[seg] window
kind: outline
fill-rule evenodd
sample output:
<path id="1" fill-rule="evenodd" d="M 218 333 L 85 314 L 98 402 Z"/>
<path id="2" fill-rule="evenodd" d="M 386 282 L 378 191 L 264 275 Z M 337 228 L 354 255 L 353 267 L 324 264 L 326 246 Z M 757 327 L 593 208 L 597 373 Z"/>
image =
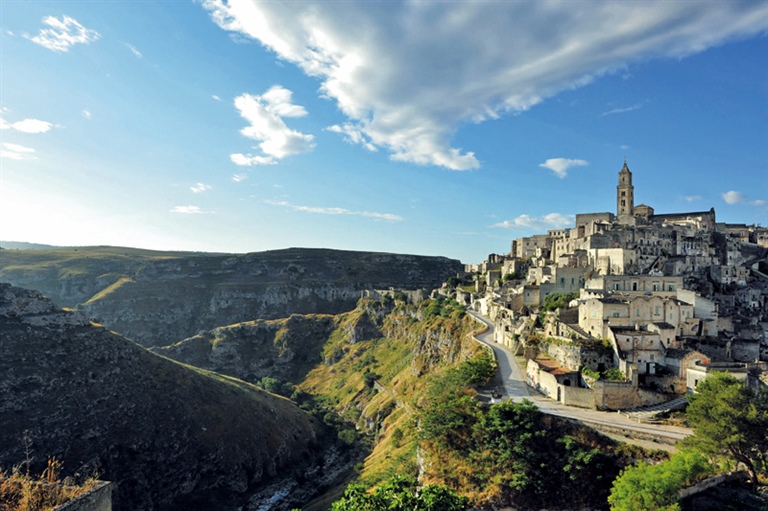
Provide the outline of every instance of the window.
<path id="1" fill-rule="evenodd" d="M 640 312 L 640 307 L 637 307 L 636 310 L 636 317 L 639 317 L 641 313 Z"/>
<path id="2" fill-rule="evenodd" d="M 619 312 L 614 312 L 613 315 L 613 317 L 618 318 L 619 316 Z"/>
<path id="3" fill-rule="evenodd" d="M 621 194 L 622 197 L 625 197 L 626 195 L 626 191 L 622 191 Z"/>
<path id="4" fill-rule="evenodd" d="M 655 310 L 654 315 L 660 315 L 660 308 L 661 307 L 657 306 L 653 309 Z"/>
<path id="5" fill-rule="evenodd" d="M 671 291 L 675 291 L 675 285 L 673 284 L 669 284 L 668 286 L 668 290 Z"/>

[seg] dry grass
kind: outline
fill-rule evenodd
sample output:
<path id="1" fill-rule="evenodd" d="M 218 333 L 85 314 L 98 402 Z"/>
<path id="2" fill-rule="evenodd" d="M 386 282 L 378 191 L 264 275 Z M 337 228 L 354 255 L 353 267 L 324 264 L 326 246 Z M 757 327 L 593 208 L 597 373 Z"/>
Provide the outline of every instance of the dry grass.
<path id="1" fill-rule="evenodd" d="M 95 477 L 88 478 L 82 485 L 65 484 L 60 478 L 62 463 L 54 457 L 48 460 L 46 468 L 39 477 L 30 475 L 28 471 L 24 472 L 18 467 L 9 474 L 4 471 L 0 471 L 0 511 L 49 511 L 89 491 L 95 487 L 97 481 Z"/>

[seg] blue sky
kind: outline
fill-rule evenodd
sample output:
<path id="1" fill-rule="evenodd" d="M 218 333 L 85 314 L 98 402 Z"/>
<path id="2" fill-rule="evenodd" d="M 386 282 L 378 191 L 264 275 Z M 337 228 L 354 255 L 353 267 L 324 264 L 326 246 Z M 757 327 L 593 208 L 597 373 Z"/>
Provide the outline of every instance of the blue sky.
<path id="1" fill-rule="evenodd" d="M 634 177 L 636 203 L 650 204 L 659 213 L 716 209 L 718 222 L 768 224 L 768 1 L 695 2 L 371 2 L 297 1 L 49 2 L 1 0 L 0 15 L 0 239 L 64 245 L 116 245 L 171 250 L 246 252 L 292 247 L 321 247 L 447 256 L 477 263 L 491 253 L 507 253 L 512 239 L 572 225 L 575 213 L 614 211 L 617 174 L 626 158 Z"/>

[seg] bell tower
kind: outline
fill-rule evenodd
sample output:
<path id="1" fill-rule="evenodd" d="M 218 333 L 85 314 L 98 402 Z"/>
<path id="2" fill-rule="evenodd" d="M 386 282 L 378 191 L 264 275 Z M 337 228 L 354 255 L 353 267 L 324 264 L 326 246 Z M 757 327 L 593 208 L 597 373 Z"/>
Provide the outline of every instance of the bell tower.
<path id="1" fill-rule="evenodd" d="M 625 159 L 624 164 L 618 175 L 619 179 L 617 189 L 617 216 L 620 223 L 630 223 L 633 216 L 634 204 L 634 188 L 632 184 L 632 174 L 628 167 Z"/>

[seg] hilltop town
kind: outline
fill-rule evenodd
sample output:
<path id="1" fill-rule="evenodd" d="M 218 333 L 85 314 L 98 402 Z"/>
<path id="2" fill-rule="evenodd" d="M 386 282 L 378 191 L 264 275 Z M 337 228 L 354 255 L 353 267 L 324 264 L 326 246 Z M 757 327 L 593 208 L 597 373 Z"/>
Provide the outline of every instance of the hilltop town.
<path id="1" fill-rule="evenodd" d="M 565 404 L 602 409 L 626 409 L 666 402 L 691 391 L 714 370 L 725 370 L 755 386 L 765 384 L 768 347 L 768 228 L 753 225 L 717 223 L 714 207 L 707 211 L 659 214 L 650 205 L 636 204 L 631 170 L 625 162 L 618 174 L 615 212 L 576 214 L 574 227 L 513 240 L 508 255 L 491 254 L 482 264 L 466 266 L 463 280 L 443 290 L 494 321 L 495 340 L 527 358 L 526 381 L 541 392 Z"/>

